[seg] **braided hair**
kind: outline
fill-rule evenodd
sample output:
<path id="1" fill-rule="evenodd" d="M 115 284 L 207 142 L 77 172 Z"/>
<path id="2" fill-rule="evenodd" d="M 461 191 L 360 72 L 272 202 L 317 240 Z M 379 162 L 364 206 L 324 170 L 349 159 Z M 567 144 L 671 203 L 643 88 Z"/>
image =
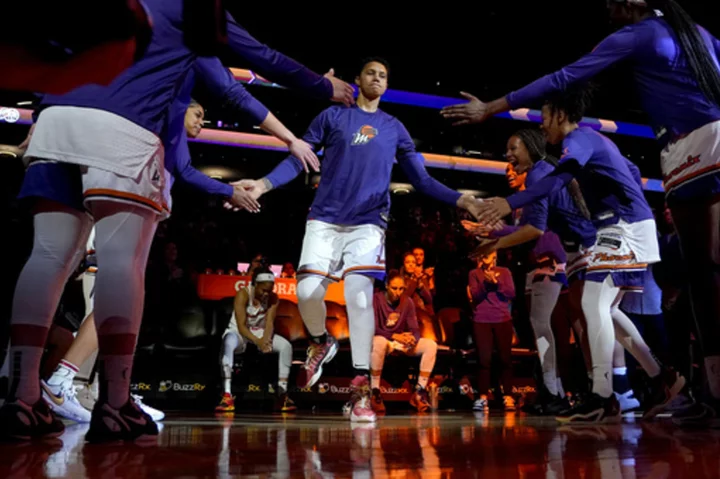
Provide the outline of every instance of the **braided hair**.
<path id="1" fill-rule="evenodd" d="M 700 89 L 707 99 L 716 105 L 720 105 L 720 73 L 696 24 L 686 11 L 674 0 L 646 0 L 648 7 L 662 12 L 664 19 L 672 29 L 677 37 L 689 67 Z"/>
<path id="2" fill-rule="evenodd" d="M 546 152 L 546 140 L 543 134 L 539 131 L 535 129 L 523 129 L 512 134 L 521 140 L 527 149 L 533 163 L 543 160 L 557 167 L 559 163 L 558 159 Z M 576 179 L 572 179 L 567 188 L 568 192 L 571 196 L 575 204 L 586 219 L 590 219 L 591 215 L 588 208 L 581 190 L 579 184 Z"/>

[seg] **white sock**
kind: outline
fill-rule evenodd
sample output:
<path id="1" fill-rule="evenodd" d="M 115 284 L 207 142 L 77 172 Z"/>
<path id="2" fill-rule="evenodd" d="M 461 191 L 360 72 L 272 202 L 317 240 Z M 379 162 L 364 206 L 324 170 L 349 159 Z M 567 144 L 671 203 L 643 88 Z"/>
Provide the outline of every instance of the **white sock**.
<path id="1" fill-rule="evenodd" d="M 344 279 L 344 292 L 348 317 L 353 368 L 370 371 L 371 353 L 375 329 L 375 319 L 373 305 L 373 279 L 357 274 L 351 274 Z"/>
<path id="2" fill-rule="evenodd" d="M 227 394 L 231 394 L 231 378 L 227 377 L 229 378 L 224 378 L 224 392 Z"/>
<path id="3" fill-rule="evenodd" d="M 623 376 L 627 375 L 627 367 L 623 367 L 619 368 L 613 368 L 613 375 Z"/>
<path id="4" fill-rule="evenodd" d="M 288 389 L 288 380 L 286 379 L 282 379 L 278 380 L 278 387 L 285 393 L 287 393 Z"/>
<path id="5" fill-rule="evenodd" d="M 54 387 L 64 384 L 67 386 L 71 385 L 78 371 L 78 367 L 66 360 L 61 360 L 53 374 L 47 381 L 47 385 Z"/>
<path id="6" fill-rule="evenodd" d="M 713 398 L 720 399 L 720 356 L 710 356 L 705 358 L 705 369 L 710 391 Z"/>
<path id="7" fill-rule="evenodd" d="M 613 361 L 613 355 L 615 344 L 615 335 L 611 310 L 620 290 L 614 284 L 612 278 L 608 274 L 603 283 L 589 281 L 585 282 L 582 298 L 582 308 L 586 318 L 588 337 L 593 369 L 593 383 L 592 392 L 608 399 L 613 393 L 612 379 Z"/>

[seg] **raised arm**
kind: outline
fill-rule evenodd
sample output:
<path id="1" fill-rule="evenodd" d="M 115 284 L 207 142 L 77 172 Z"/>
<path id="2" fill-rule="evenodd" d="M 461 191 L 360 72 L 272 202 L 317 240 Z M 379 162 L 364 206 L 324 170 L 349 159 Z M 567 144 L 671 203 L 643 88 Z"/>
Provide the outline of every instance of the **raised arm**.
<path id="1" fill-rule="evenodd" d="M 615 64 L 632 56 L 638 43 L 635 30 L 631 27 L 627 27 L 605 38 L 592 52 L 584 56 L 577 61 L 551 74 L 545 76 L 501 98 L 485 103 L 473 96 L 466 93 L 462 94 L 470 102 L 442 108 L 441 114 L 446 118 L 456 120 L 455 125 L 478 123 L 482 122 L 494 115 L 518 108 L 530 106 L 537 101 L 544 99 L 573 85 L 586 82 L 604 70 Z"/>
<path id="2" fill-rule="evenodd" d="M 228 13 L 227 32 L 229 46 L 233 52 L 248 62 L 252 68 L 262 75 L 275 82 L 284 86 L 302 91 L 314 97 L 336 101 L 349 105 L 354 102 L 354 91 L 350 85 L 343 81 L 336 78 L 330 73 L 325 76 L 319 75 L 298 62 L 258 41 L 251 35 Z"/>

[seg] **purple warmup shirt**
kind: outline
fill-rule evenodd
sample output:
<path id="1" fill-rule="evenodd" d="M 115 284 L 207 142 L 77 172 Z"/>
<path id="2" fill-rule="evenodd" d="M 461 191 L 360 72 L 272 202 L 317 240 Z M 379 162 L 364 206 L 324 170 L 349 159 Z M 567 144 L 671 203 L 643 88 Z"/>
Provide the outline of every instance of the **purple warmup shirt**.
<path id="1" fill-rule="evenodd" d="M 394 334 L 401 334 L 406 332 L 410 332 L 415 336 L 416 341 L 420 339 L 420 330 L 418 325 L 415 307 L 411 298 L 405 295 L 402 296 L 396 308 L 388 302 L 385 292 L 380 291 L 374 294 L 373 304 L 375 315 L 375 335 L 384 337 L 391 341 Z"/>
<path id="2" fill-rule="evenodd" d="M 108 87 L 94 84 L 84 85 L 64 95 L 45 95 L 42 106 L 61 105 L 101 109 L 121 116 L 158 135 L 166 125 L 169 108 L 184 85 L 188 75 L 192 75 L 197 55 L 185 45 L 183 27 L 183 2 L 178 0 L 145 0 L 144 4 L 152 18 L 153 30 L 151 42 L 142 58 L 122 73 Z M 312 72 L 293 60 L 272 50 L 256 41 L 228 14 L 227 19 L 228 50 L 254 64 L 259 73 L 270 76 L 283 85 L 313 92 L 317 97 L 328 99 L 332 97 L 333 90 L 331 82 L 322 76 Z"/>
<path id="3" fill-rule="evenodd" d="M 557 169 L 552 173 L 542 178 L 524 191 L 512 195 L 506 199 L 512 209 L 520 208 L 540 200 L 566 187 L 572 179 L 576 178 L 581 188 L 595 227 L 599 228 L 618 223 L 621 219 L 628 223 L 633 223 L 653 218 L 653 214 L 644 196 L 637 167 L 624 157 L 610 139 L 588 127 L 580 127 L 568 134 L 563 141 L 563 153 Z"/>
<path id="4" fill-rule="evenodd" d="M 469 272 L 469 286 L 474 308 L 473 318 L 475 322 L 482 323 L 499 323 L 511 320 L 510 307 L 510 303 L 515 297 L 515 289 L 511 272 L 506 268 L 497 266 L 494 270 L 500 273 L 497 284 L 486 281 L 483 270 L 478 268 Z"/>
<path id="5" fill-rule="evenodd" d="M 433 179 L 425 169 L 422 156 L 417 153 L 411 137 L 401 122 L 396 118 L 380 110 L 370 113 L 355 105 L 351 107 L 333 106 L 323 111 L 313 121 L 303 139 L 317 150 L 325 148 L 320 181 L 308 218 L 342 226 L 372 224 L 386 228 L 390 206 L 389 189 L 393 165 L 396 160 L 408 177 L 409 181 L 419 192 L 454 206 L 461 195 Z M 301 162 L 290 155 L 266 177 L 275 188 L 290 182 L 303 171 Z"/>

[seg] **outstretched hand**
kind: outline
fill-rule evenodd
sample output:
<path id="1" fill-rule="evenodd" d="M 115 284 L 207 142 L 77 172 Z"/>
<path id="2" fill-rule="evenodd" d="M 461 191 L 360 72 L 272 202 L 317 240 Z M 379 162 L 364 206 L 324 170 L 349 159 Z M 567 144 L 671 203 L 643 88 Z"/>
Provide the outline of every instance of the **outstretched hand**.
<path id="1" fill-rule="evenodd" d="M 441 114 L 444 118 L 456 120 L 452 126 L 456 126 L 483 122 L 490 116 L 487 104 L 481 101 L 475 96 L 465 92 L 461 92 L 461 95 L 470 101 L 466 103 L 453 105 L 442 108 Z"/>
<path id="2" fill-rule="evenodd" d="M 512 209 L 505 198 L 494 197 L 496 198 L 485 199 L 478 207 L 478 214 L 475 215 L 479 223 L 487 225 L 491 225 L 495 226 L 501 223 L 502 219 L 511 213 Z"/>
<path id="3" fill-rule="evenodd" d="M 309 173 L 310 167 L 315 172 L 319 171 L 320 164 L 318 159 L 311 146 L 311 145 L 300 139 L 296 139 L 290 143 L 288 147 L 291 154 L 296 158 L 302 162 L 305 173 Z"/>
<path id="4" fill-rule="evenodd" d="M 462 220 L 461 224 L 465 230 L 477 236 L 483 237 L 487 237 L 493 231 L 498 231 L 502 229 L 505 225 L 502 221 L 494 225 L 489 225 L 471 221 L 467 220 Z"/>
<path id="5" fill-rule="evenodd" d="M 354 104 L 354 90 L 349 84 L 335 76 L 334 69 L 331 69 L 323 76 L 330 80 L 333 86 L 333 96 L 331 100 L 345 104 L 346 106 L 350 106 Z"/>
<path id="6" fill-rule="evenodd" d="M 229 210 L 235 211 L 239 211 L 243 209 L 255 213 L 260 212 L 260 205 L 257 200 L 265 192 L 266 188 L 262 180 L 255 180 L 245 179 L 240 181 L 229 183 L 233 188 L 233 195 L 231 199 L 224 202 L 224 207 Z"/>

